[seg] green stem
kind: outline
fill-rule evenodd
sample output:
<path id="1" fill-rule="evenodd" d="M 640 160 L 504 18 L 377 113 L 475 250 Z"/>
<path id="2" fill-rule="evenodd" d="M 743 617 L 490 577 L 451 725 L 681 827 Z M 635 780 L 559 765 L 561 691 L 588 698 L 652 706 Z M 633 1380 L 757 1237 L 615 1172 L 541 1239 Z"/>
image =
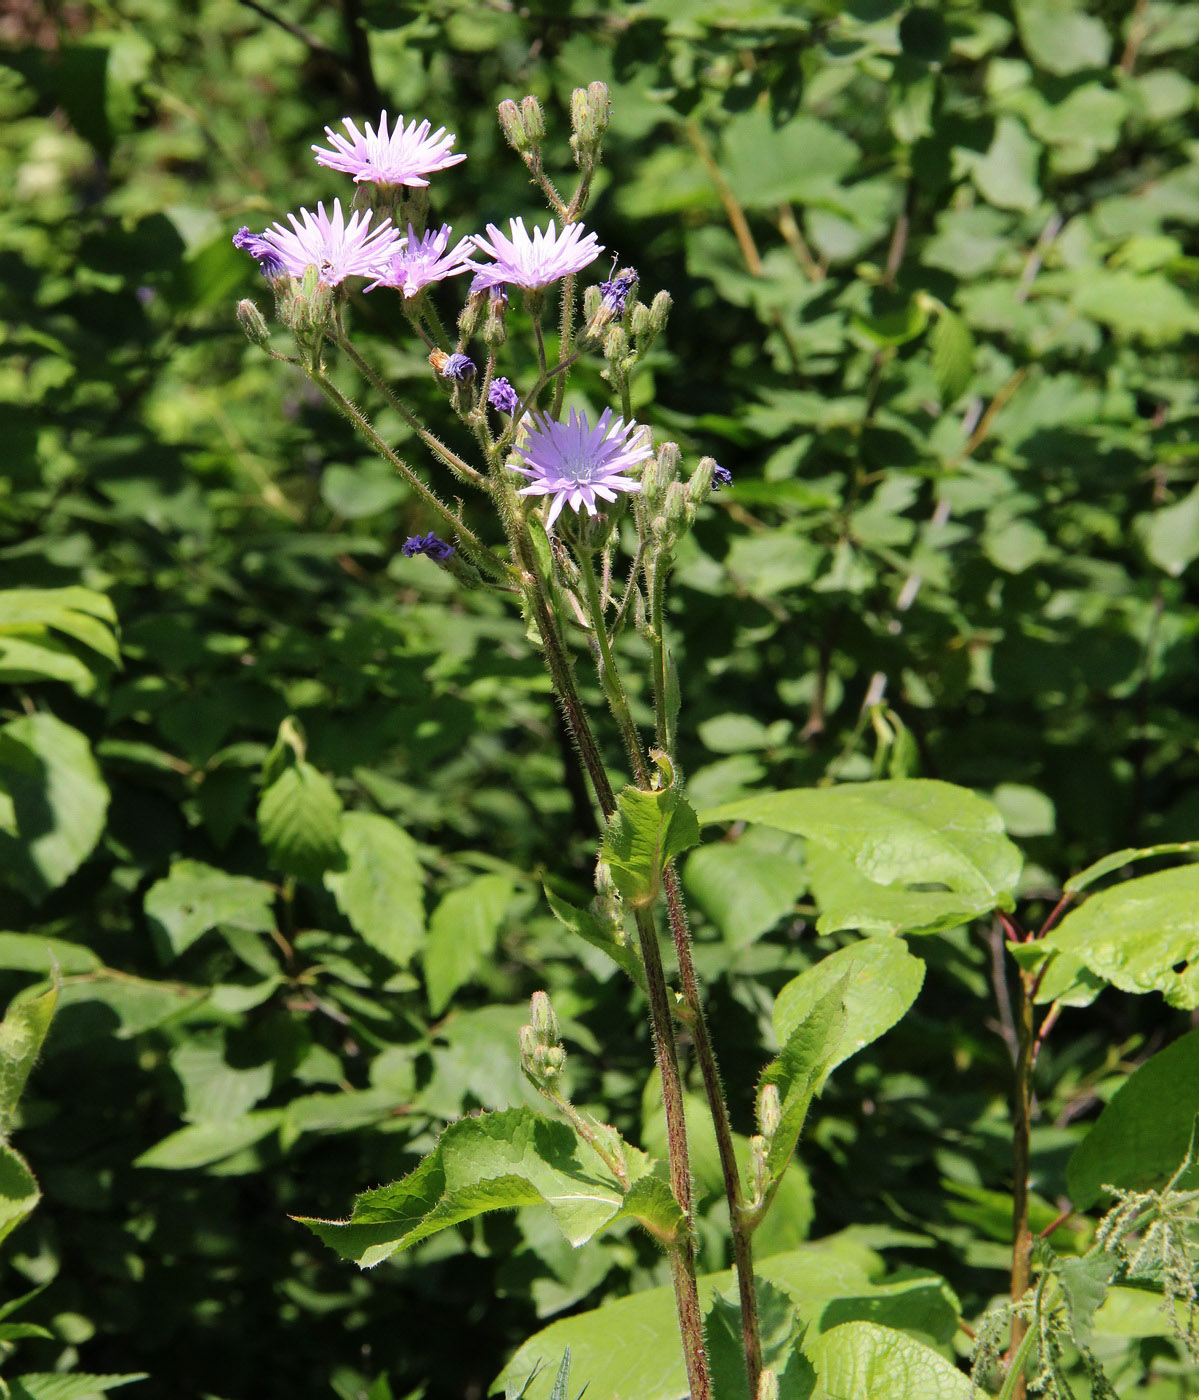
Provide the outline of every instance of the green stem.
<path id="1" fill-rule="evenodd" d="M 578 550 L 576 556 L 584 586 L 594 643 L 597 653 L 597 667 L 605 695 L 627 751 L 635 780 L 639 787 L 649 787 L 649 775 L 642 748 L 642 742 L 635 725 L 626 693 L 609 644 L 603 607 L 591 555 L 584 550 Z"/>
<path id="2" fill-rule="evenodd" d="M 582 1116 L 570 1101 L 559 1096 L 539 1082 L 535 1082 L 538 1091 L 568 1119 L 580 1137 L 587 1142 L 608 1167 L 623 1189 L 627 1191 L 630 1185 L 627 1169 L 624 1163 L 604 1145 L 600 1136 Z"/>
<path id="3" fill-rule="evenodd" d="M 391 407 L 397 411 L 431 451 L 461 479 L 481 488 L 485 488 L 486 482 L 484 476 L 446 446 L 431 432 L 427 430 L 374 369 L 354 348 L 344 332 L 337 338 L 337 343 L 369 382 L 382 393 Z"/>
<path id="4" fill-rule="evenodd" d="M 466 552 L 506 584 L 511 584 L 513 571 L 509 565 L 491 550 L 420 480 L 409 466 L 388 446 L 361 412 L 318 370 L 308 370 L 311 379 L 337 409 L 402 477 L 431 510 L 452 528 L 466 547 Z"/>
<path id="5" fill-rule="evenodd" d="M 1029 1217 L 1029 1182 L 1032 1082 L 1035 1048 L 1034 1010 L 1030 974 L 1021 973 L 1019 981 L 1019 1000 L 1016 1017 L 1018 1044 L 1013 1102 L 1013 1247 L 1010 1278 L 1010 1293 L 1013 1303 L 1017 1303 L 1027 1291 L 1030 1282 L 1032 1241 Z M 1025 1321 L 1013 1313 L 1010 1347 L 1017 1355 L 1025 1339 Z M 1012 1400 L 1023 1400 L 1025 1388 L 1022 1376 L 1012 1382 Z"/>
<path id="6" fill-rule="evenodd" d="M 996 1400 L 1017 1400 L 1026 1392 L 1025 1369 L 1036 1342 L 1038 1334 L 1037 1329 L 1025 1326 L 1021 1342 L 1013 1354 L 1004 1383 Z"/>
<path id="7" fill-rule="evenodd" d="M 572 337 L 576 280 L 575 274 L 571 274 L 564 279 L 562 286 L 559 355 L 564 357 L 569 354 Z M 566 384 L 566 373 L 559 373 L 556 381 L 550 416 L 556 420 L 560 417 Z"/>

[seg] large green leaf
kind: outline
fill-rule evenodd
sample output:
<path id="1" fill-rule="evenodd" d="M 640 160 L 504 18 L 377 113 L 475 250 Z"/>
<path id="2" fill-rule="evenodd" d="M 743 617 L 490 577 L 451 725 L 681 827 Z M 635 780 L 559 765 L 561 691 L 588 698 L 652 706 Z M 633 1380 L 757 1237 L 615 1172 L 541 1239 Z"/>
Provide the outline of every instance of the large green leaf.
<path id="1" fill-rule="evenodd" d="M 464 886 L 447 893 L 435 909 L 430 920 L 424 962 L 430 1011 L 437 1016 L 443 1012 L 456 991 L 473 977 L 494 949 L 502 922 L 513 893 L 512 881 L 505 875 L 490 874 L 477 877 Z"/>
<path id="2" fill-rule="evenodd" d="M 778 993 L 773 1012 L 775 1033 L 783 1045 L 824 994 L 839 987 L 845 1008 L 845 1024 L 836 1050 L 828 1063 L 831 1070 L 896 1024 L 915 1000 L 923 984 L 925 963 L 912 955 L 900 940 L 872 938 L 861 941 L 834 952 L 787 983 Z"/>
<path id="3" fill-rule="evenodd" d="M 158 938 L 164 961 L 177 957 L 206 932 L 223 927 L 250 932 L 269 932 L 275 928 L 273 909 L 275 892 L 269 884 L 245 876 L 235 875 L 195 860 L 183 859 L 173 863 L 167 876 L 155 883 L 146 894 L 144 908 L 151 928 Z"/>
<path id="4" fill-rule="evenodd" d="M 90 1400 L 93 1396 L 148 1377 L 148 1373 L 96 1374 L 27 1373 L 11 1381 L 11 1400 Z"/>
<path id="5" fill-rule="evenodd" d="M 113 631 L 117 620 L 111 602 L 103 595 L 86 588 L 75 586 L 55 589 L 20 589 L 0 590 L 0 682 L 21 683 L 43 679 L 58 679 L 69 683 L 79 694 L 88 695 L 95 689 L 96 675 L 94 657 L 80 657 L 70 643 L 77 643 L 100 656 L 112 666 L 120 666 L 119 648 Z"/>
<path id="6" fill-rule="evenodd" d="M 1199 1110 L 1199 1031 L 1192 1030 L 1147 1060 L 1123 1083 L 1069 1159 L 1066 1182 L 1074 1205 L 1085 1210 L 1100 1200 L 1106 1184 L 1134 1191 L 1163 1184 L 1184 1161 Z"/>
<path id="7" fill-rule="evenodd" d="M 977 1394 L 968 1377 L 936 1351 L 900 1331 L 870 1322 L 847 1322 L 813 1338 L 805 1344 L 805 1352 L 815 1367 L 818 1379 L 811 1400 L 897 1400 L 901 1397 L 923 1400 L 971 1400 Z"/>
<path id="8" fill-rule="evenodd" d="M 757 848 L 751 839 L 707 844 L 690 853 L 683 870 L 684 885 L 690 895 L 719 928 L 726 941 L 733 947 L 744 947 L 769 930 L 778 920 L 792 911 L 805 882 L 804 867 L 796 857 L 786 852 Z"/>
<path id="9" fill-rule="evenodd" d="M 935 780 L 914 779 L 863 783 L 828 789 L 794 789 L 748 796 L 701 813 L 704 823 L 733 820 L 757 822 L 803 836 L 810 842 L 809 859 L 813 890 L 825 909 L 819 925 L 821 931 L 844 927 L 890 932 L 932 931 L 1012 906 L 1021 867 L 1021 854 L 1004 833 L 1002 819 L 995 806 L 968 790 Z"/>
<path id="10" fill-rule="evenodd" d="M 399 966 L 406 967 L 421 946 L 424 938 L 423 877 L 415 842 L 395 821 L 367 812 L 347 812 L 341 822 L 341 843 L 345 856 L 345 869 L 327 871 L 324 884 L 332 891 L 339 908 L 363 939 Z"/>
<path id="11" fill-rule="evenodd" d="M 624 1193 L 596 1153 L 567 1124 L 546 1118 L 527 1108 L 516 1108 L 463 1119 L 445 1129 L 435 1149 L 403 1180 L 358 1195 L 348 1221 L 301 1219 L 315 1234 L 344 1257 L 368 1267 L 448 1227 L 491 1211 L 545 1204 L 570 1243 L 580 1245 L 624 1212 Z M 661 1207 L 657 1199 L 646 1201 L 657 1217 Z"/>
<path id="12" fill-rule="evenodd" d="M 811 1366 L 797 1349 L 807 1320 L 802 1318 L 791 1294 L 767 1280 L 756 1280 L 756 1291 L 763 1366 L 772 1369 L 780 1377 L 779 1400 L 807 1400 L 814 1378 Z M 741 1310 L 737 1289 L 726 1294 L 716 1294 L 704 1320 L 706 1346 L 716 1400 L 756 1400 L 749 1395 L 741 1331 Z"/>
<path id="13" fill-rule="evenodd" d="M 798 1140 L 811 1102 L 837 1061 L 847 1020 L 844 998 L 846 979 L 844 974 L 842 979 L 824 992 L 794 1026 L 778 1058 L 766 1067 L 761 1077 L 761 1084 L 777 1086 L 781 1102 L 781 1122 L 771 1141 L 767 1155 L 767 1164 L 772 1181 L 781 1177 Z"/>
<path id="14" fill-rule="evenodd" d="M 51 1024 L 58 1000 L 58 986 L 54 985 L 39 995 L 18 1000 L 10 1005 L 0 1026 L 0 1141 L 6 1141 L 11 1131 L 20 1098 L 31 1070 L 40 1052 Z"/>
<path id="15" fill-rule="evenodd" d="M 1042 952 L 1077 961 L 1095 976 L 1129 993 L 1161 992 L 1169 1004 L 1189 1010 L 1199 1006 L 1199 862 L 1132 879 L 1091 896 L 1081 907 L 1068 914 L 1038 946 Z"/>
<path id="16" fill-rule="evenodd" d="M 258 810 L 259 835 L 274 865 L 286 874 L 307 880 L 316 880 L 341 862 L 340 832 L 342 805 L 332 783 L 313 766 L 299 759 L 279 774 L 262 793 Z"/>
<path id="17" fill-rule="evenodd" d="M 48 713 L 40 712 L 15 719 L 0 729 L 0 793 L 7 792 L 15 835 L 0 828 L 0 869 L 7 879 L 36 904 L 41 902 L 68 879 L 93 850 L 103 830 L 109 795 L 85 735 Z"/>
<path id="18" fill-rule="evenodd" d="M 688 1394 L 672 1288 L 666 1286 L 638 1292 L 577 1316 L 554 1322 L 523 1343 L 491 1389 L 524 1382 L 539 1358 L 558 1355 L 569 1345 L 578 1383 L 588 1382 L 588 1400 L 680 1400 Z M 757 1261 L 754 1276 L 787 1292 L 799 1314 L 813 1329 L 839 1325 L 854 1316 L 869 1316 L 895 1285 L 886 1284 L 882 1259 L 847 1232 Z M 900 1297 L 905 1316 L 915 1316 L 920 1331 L 944 1340 L 956 1328 L 956 1304 L 944 1298 L 942 1282 L 928 1274 L 907 1285 L 911 1292 Z M 701 1306 L 708 1312 L 717 1294 L 728 1294 L 736 1285 L 732 1269 L 699 1278 Z M 541 1375 L 529 1386 L 529 1400 L 544 1400 L 549 1393 L 549 1377 Z M 910 1299 L 919 1293 L 926 1306 L 914 1312 Z"/>
<path id="19" fill-rule="evenodd" d="M 169 1135 L 135 1159 L 134 1166 L 174 1170 L 182 1170 L 206 1166 L 232 1156 L 260 1141 L 281 1125 L 285 1111 L 279 1109 L 265 1109 L 244 1114 L 237 1118 L 208 1120 L 191 1124 Z"/>
<path id="20" fill-rule="evenodd" d="M 651 905 L 658 896 L 662 872 L 670 861 L 699 841 L 699 829 L 695 814 L 674 786 L 655 791 L 626 787 L 617 797 L 617 809 L 609 819 L 603 838 L 602 855 L 611 868 L 613 881 L 623 897 L 634 905 Z"/>

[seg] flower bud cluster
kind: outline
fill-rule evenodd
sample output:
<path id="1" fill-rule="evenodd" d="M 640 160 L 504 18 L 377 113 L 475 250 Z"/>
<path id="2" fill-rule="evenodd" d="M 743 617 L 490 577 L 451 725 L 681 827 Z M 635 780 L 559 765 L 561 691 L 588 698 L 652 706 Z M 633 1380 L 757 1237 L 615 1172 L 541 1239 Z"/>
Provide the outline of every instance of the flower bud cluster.
<path id="1" fill-rule="evenodd" d="M 572 132 L 571 149 L 577 165 L 585 171 L 591 171 L 599 161 L 605 132 L 610 120 L 611 108 L 608 88 L 603 82 L 595 81 L 585 89 L 581 88 L 573 90 L 570 106 Z"/>
<path id="2" fill-rule="evenodd" d="M 565 1064 L 566 1052 L 561 1042 L 559 1024 L 547 994 L 543 990 L 533 993 L 530 1003 L 530 1023 L 520 1029 L 519 1038 L 522 1070 L 536 1085 L 546 1086 L 559 1077 Z"/>
<path id="3" fill-rule="evenodd" d="M 528 95 L 518 104 L 510 99 L 503 100 L 498 107 L 498 116 L 501 129 L 509 143 L 526 161 L 539 158 L 540 147 L 546 132 L 544 116 L 540 103 L 534 95 Z"/>

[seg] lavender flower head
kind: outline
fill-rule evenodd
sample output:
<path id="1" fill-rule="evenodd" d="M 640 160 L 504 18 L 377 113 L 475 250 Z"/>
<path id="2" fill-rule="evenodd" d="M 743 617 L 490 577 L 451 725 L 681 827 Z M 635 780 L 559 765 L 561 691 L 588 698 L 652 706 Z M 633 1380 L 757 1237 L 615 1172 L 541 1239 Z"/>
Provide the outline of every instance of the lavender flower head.
<path id="1" fill-rule="evenodd" d="M 722 487 L 731 486 L 733 481 L 732 473 L 726 468 L 716 463 L 713 468 L 711 489 L 713 493 L 718 492 Z"/>
<path id="2" fill-rule="evenodd" d="M 444 225 L 436 232 L 427 232 L 419 237 L 410 223 L 403 248 L 395 252 L 381 269 L 377 280 L 363 290 L 370 292 L 380 286 L 399 289 L 406 298 L 414 297 L 423 287 L 472 270 L 466 253 L 474 247 L 470 239 L 462 239 L 450 252 L 446 252 L 453 226 Z"/>
<path id="3" fill-rule="evenodd" d="M 286 269 L 275 248 L 260 235 L 253 234 L 247 226 L 243 226 L 232 238 L 233 247 L 248 253 L 259 262 L 263 276 L 270 279 L 285 275 Z"/>
<path id="4" fill-rule="evenodd" d="M 511 236 L 506 236 L 493 224 L 487 224 L 488 243 L 482 236 L 474 236 L 473 241 L 478 251 L 495 259 L 492 263 L 470 262 L 480 275 L 475 279 L 480 288 L 509 282 L 526 290 L 542 288 L 588 266 L 603 250 L 594 233 L 586 233 L 581 224 L 575 223 L 565 226 L 559 235 L 553 220 L 545 231 L 536 228 L 530 236 L 521 218 L 509 220 Z"/>
<path id="5" fill-rule="evenodd" d="M 457 137 L 441 128 L 432 133 L 430 121 L 412 122 L 405 126 L 402 113 L 397 118 L 389 135 L 386 111 L 380 114 L 378 130 L 364 122 L 365 134 L 359 131 L 352 119 L 342 120 L 349 137 L 336 134 L 330 126 L 324 129 L 333 150 L 312 146 L 317 162 L 326 167 L 353 175 L 356 182 L 371 181 L 381 184 L 428 187 L 426 176 L 466 160 L 466 155 L 449 152 Z"/>
<path id="6" fill-rule="evenodd" d="M 638 493 L 642 483 L 626 474 L 653 454 L 649 434 L 637 424 L 613 417 L 610 409 L 604 411 L 594 429 L 585 417 L 572 408 L 567 423 L 535 418 L 523 444 L 515 449 L 528 465 L 511 467 L 531 481 L 519 490 L 518 495 L 553 497 L 546 523 L 550 528 L 566 504 L 577 512 L 583 507 L 591 516 L 597 515 L 596 498 L 615 502 L 618 493 Z"/>
<path id="7" fill-rule="evenodd" d="M 510 382 L 505 377 L 496 377 L 492 381 L 488 391 L 488 402 L 496 409 L 510 415 L 514 414 L 519 406 L 519 397 Z"/>
<path id="8" fill-rule="evenodd" d="M 336 286 L 350 276 L 373 277 L 402 240 L 398 230 L 385 218 L 371 231 L 372 210 L 355 212 L 346 220 L 339 200 L 334 200 L 332 217 L 326 214 L 323 204 L 318 204 L 315 216 L 308 209 L 301 209 L 299 220 L 293 213 L 287 216 L 292 228 L 288 229 L 277 221 L 255 241 L 272 251 L 286 273 L 300 279 L 309 265 L 316 265 L 322 285 Z"/>
<path id="9" fill-rule="evenodd" d="M 429 354 L 429 362 L 442 377 L 456 381 L 462 381 L 472 377 L 476 372 L 476 367 L 471 359 L 465 354 L 458 352 L 450 354 L 436 349 Z"/>
<path id="10" fill-rule="evenodd" d="M 430 531 L 427 535 L 410 537 L 405 542 L 401 548 L 401 554 L 408 559 L 422 554 L 432 558 L 438 562 L 444 562 L 456 552 L 454 546 L 440 539 L 434 532 Z"/>
<path id="11" fill-rule="evenodd" d="M 498 303 L 507 304 L 508 300 L 507 288 L 505 283 L 492 279 L 489 272 L 476 272 L 468 292 L 468 296 L 476 296 L 488 292 L 490 296 L 490 302 L 494 305 Z M 472 270 L 477 265 L 470 263 Z"/>

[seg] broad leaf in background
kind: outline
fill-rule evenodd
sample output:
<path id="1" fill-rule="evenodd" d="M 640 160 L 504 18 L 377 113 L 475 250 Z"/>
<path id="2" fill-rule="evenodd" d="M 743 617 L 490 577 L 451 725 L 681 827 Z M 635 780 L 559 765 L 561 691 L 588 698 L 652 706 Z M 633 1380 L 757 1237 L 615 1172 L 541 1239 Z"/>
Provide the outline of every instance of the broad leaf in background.
<path id="1" fill-rule="evenodd" d="M 546 1118 L 524 1107 L 462 1119 L 444 1130 L 435 1149 L 404 1180 L 358 1195 L 348 1221 L 334 1221 L 300 1218 L 324 1243 L 366 1269 L 446 1228 L 491 1211 L 545 1204 L 567 1239 L 577 1247 L 624 1213 L 624 1194 L 599 1157 L 568 1125 Z M 662 1203 L 652 1198 L 645 1204 L 658 1215 Z"/>
<path id="2" fill-rule="evenodd" d="M 923 932 L 946 928 L 1001 908 L 1011 909 L 1022 862 L 1020 853 L 1004 833 L 1002 818 L 994 805 L 966 789 L 935 780 L 911 779 L 864 783 L 826 789 L 792 789 L 738 799 L 701 813 L 704 823 L 738 820 L 757 822 L 806 837 L 810 844 L 808 856 L 814 893 L 824 909 L 818 928 L 823 932 L 846 926 L 881 932 Z"/>
<path id="3" fill-rule="evenodd" d="M 513 895 L 512 881 L 504 875 L 488 874 L 477 877 L 464 886 L 448 892 L 436 907 L 430 919 L 424 961 L 429 1006 L 433 1015 L 441 1015 L 456 991 L 473 977 L 494 949 L 505 913 Z"/>
<path id="4" fill-rule="evenodd" d="M 423 876 L 415 842 L 396 822 L 369 812 L 346 812 L 342 819 L 340 837 L 345 859 L 344 869 L 326 871 L 324 883 L 334 896 L 341 911 L 366 942 L 401 967 L 406 967 L 421 947 L 424 937 Z"/>
<path id="5" fill-rule="evenodd" d="M 812 1368 L 797 1348 L 807 1326 L 791 1294 L 771 1282 L 763 1280 L 756 1284 L 763 1367 L 771 1369 L 779 1376 L 779 1400 L 807 1400 L 814 1380 Z M 749 1396 L 741 1329 L 741 1311 L 736 1289 L 727 1294 L 716 1294 L 704 1318 L 705 1337 L 716 1400 L 755 1400 Z"/>
<path id="6" fill-rule="evenodd" d="M 103 830 L 110 795 L 85 736 L 47 712 L 40 712 L 17 718 L 0 729 L 0 873 L 37 905 L 69 878 L 94 849 Z"/>
<path id="7" fill-rule="evenodd" d="M 967 1376 L 932 1348 L 897 1330 L 871 1322 L 847 1322 L 806 1341 L 804 1350 L 818 1373 L 811 1400 L 897 1400 L 900 1396 L 923 1400 L 970 1400 L 978 1394 Z"/>
<path id="8" fill-rule="evenodd" d="M 1194 1131 L 1199 1103 L 1199 1030 L 1192 1030 L 1147 1060 L 1122 1084 L 1070 1158 L 1067 1169 L 1067 1184 L 1075 1207 L 1084 1210 L 1101 1201 L 1106 1184 L 1134 1191 L 1164 1184 L 1183 1162 Z"/>
<path id="9" fill-rule="evenodd" d="M 781 1176 L 799 1139 L 809 1107 L 837 1060 L 847 1023 L 847 1015 L 844 997 L 849 974 L 844 968 L 841 979 L 821 995 L 795 1025 L 787 1039 L 779 1056 L 764 1069 L 759 1084 L 777 1086 L 781 1102 L 781 1121 L 769 1144 L 767 1164 L 772 1182 Z"/>
<path id="10" fill-rule="evenodd" d="M 120 651 L 114 632 L 117 617 L 108 597 L 80 586 L 54 589 L 20 589 L 0 590 L 0 682 L 23 683 L 46 679 L 65 681 L 82 696 L 94 691 L 97 675 L 94 657 L 78 655 L 64 637 L 103 658 L 106 670 L 120 666 Z"/>
<path id="11" fill-rule="evenodd" d="M 644 967 L 636 948 L 628 941 L 622 927 L 619 941 L 616 930 L 605 924 L 588 910 L 578 908 L 560 896 L 547 884 L 544 888 L 547 902 L 558 920 L 587 943 L 607 954 L 643 992 L 647 992 Z"/>
<path id="12" fill-rule="evenodd" d="M 613 881 L 623 897 L 632 904 L 643 906 L 653 904 L 659 892 L 662 872 L 670 861 L 699 841 L 699 826 L 694 812 L 674 786 L 654 791 L 642 790 L 629 786 L 617 796 L 617 808 L 608 821 L 602 844 L 602 856 L 609 864 Z"/>
<path id="13" fill-rule="evenodd" d="M 93 1374 L 27 1373 L 12 1380 L 10 1392 L 12 1400 L 89 1400 L 98 1393 L 104 1393 L 129 1383 L 147 1379 L 147 1372 L 123 1374 Z"/>
<path id="14" fill-rule="evenodd" d="M 223 927 L 249 932 L 269 932 L 275 928 L 273 909 L 275 890 L 264 882 L 222 871 L 199 861 L 184 859 L 175 862 L 166 877 L 154 884 L 145 896 L 145 914 L 158 941 L 164 963 L 180 955 L 207 931 Z"/>
<path id="15" fill-rule="evenodd" d="M 774 1031 L 783 1045 L 823 996 L 838 988 L 845 1008 L 845 1022 L 836 1049 L 828 1063 L 830 1071 L 895 1025 L 914 1002 L 924 982 L 925 963 L 912 955 L 900 940 L 866 939 L 834 952 L 788 982 L 777 995 L 773 1012 Z"/>
<path id="16" fill-rule="evenodd" d="M 297 760 L 264 789 L 258 806 L 258 826 L 260 837 L 273 864 L 287 875 L 306 880 L 316 880 L 341 863 L 340 829 L 342 817 L 342 804 L 331 781 L 305 760 Z"/>
<path id="17" fill-rule="evenodd" d="M 1199 1006 L 1199 862 L 1132 879 L 1091 896 L 1081 907 L 1071 912 L 1037 945 L 1039 951 L 1077 961 L 1096 977 L 1129 993 L 1161 992 L 1169 1004 L 1189 1011 Z"/>

